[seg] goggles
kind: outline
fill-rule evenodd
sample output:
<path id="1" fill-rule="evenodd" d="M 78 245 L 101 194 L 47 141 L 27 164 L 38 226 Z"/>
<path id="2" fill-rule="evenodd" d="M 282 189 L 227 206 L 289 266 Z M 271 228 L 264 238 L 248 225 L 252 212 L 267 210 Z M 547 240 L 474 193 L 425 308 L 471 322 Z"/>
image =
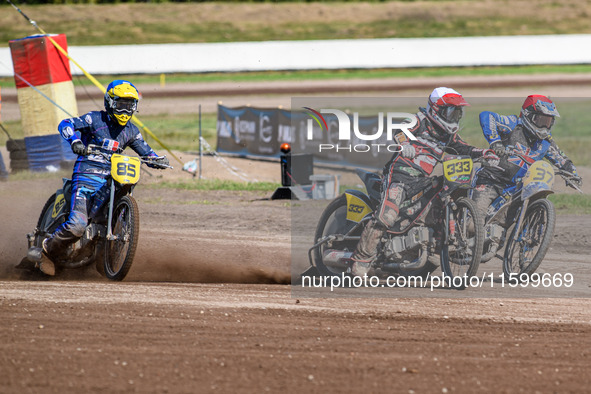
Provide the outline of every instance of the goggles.
<path id="1" fill-rule="evenodd" d="M 530 117 L 531 121 L 536 127 L 550 129 L 552 126 L 555 120 L 554 116 L 536 113 L 535 113 Z"/>
<path id="2" fill-rule="evenodd" d="M 458 123 L 463 116 L 464 112 L 464 108 L 461 106 L 449 106 L 447 107 L 443 107 L 440 111 L 440 115 L 446 122 L 451 123 Z"/>
<path id="3" fill-rule="evenodd" d="M 130 115 L 137 109 L 137 100 L 133 99 L 123 98 L 114 98 L 112 104 L 113 112 L 118 114 L 122 113 L 126 113 Z"/>

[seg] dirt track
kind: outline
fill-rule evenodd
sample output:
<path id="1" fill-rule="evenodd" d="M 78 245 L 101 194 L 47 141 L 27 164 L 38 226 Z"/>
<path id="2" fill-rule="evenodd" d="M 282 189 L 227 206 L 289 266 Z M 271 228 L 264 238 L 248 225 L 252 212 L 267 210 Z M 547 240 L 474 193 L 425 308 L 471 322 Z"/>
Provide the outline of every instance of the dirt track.
<path id="1" fill-rule="evenodd" d="M 125 283 L 113 284 L 89 282 L 43 283 L 6 282 L 2 284 L 1 318 L 2 353 L 0 357 L 2 392 L 353 392 L 582 392 L 587 390 L 590 340 L 589 304 L 578 300 L 506 301 L 491 300 L 453 301 L 409 299 L 385 300 L 299 300 L 290 298 L 289 286 Z"/>
<path id="2" fill-rule="evenodd" d="M 507 392 L 563 392 L 585 390 L 589 385 L 588 371 L 591 343 L 591 306 L 589 299 L 473 298 L 464 299 L 432 298 L 429 289 L 397 289 L 399 298 L 376 298 L 360 293 L 344 298 L 319 298 L 317 293 L 296 294 L 288 284 L 290 276 L 289 204 L 282 200 L 268 201 L 266 193 L 177 191 L 139 187 L 136 194 L 142 215 L 140 252 L 125 283 L 107 283 L 92 271 L 73 271 L 49 282 L 20 280 L 12 267 L 25 252 L 24 234 L 32 229 L 43 201 L 59 183 L 59 176 L 41 181 L 13 181 L 0 185 L 2 224 L 0 304 L 0 392 L 224 392 L 331 391 L 470 392 L 474 391 Z M 547 264 L 576 263 L 587 286 L 591 279 L 585 264 L 589 251 L 590 217 L 559 217 L 559 232 Z M 235 159 L 232 164 L 256 170 L 262 180 L 275 176 L 276 164 Z M 572 238 L 582 230 L 578 251 L 569 250 Z M 494 264 L 484 269 L 498 270 Z M 155 182 L 147 176 L 144 183 Z"/>
<path id="3" fill-rule="evenodd" d="M 268 201 L 269 193 L 177 191 L 139 186 L 136 194 L 141 210 L 140 251 L 125 283 L 106 283 L 95 271 L 73 271 L 48 281 L 23 280 L 13 268 L 26 251 L 25 234 L 32 230 L 43 202 L 60 183 L 58 176 L 40 181 L 12 181 L 0 184 L 0 354 L 0 393 L 91 392 L 360 392 L 582 392 L 588 390 L 591 341 L 591 275 L 588 267 L 591 250 L 591 216 L 558 216 L 556 236 L 540 272 L 573 272 L 578 286 L 576 296 L 584 298 L 558 298 L 555 291 L 542 298 L 524 292 L 469 290 L 467 298 L 457 299 L 458 294 L 443 290 L 433 293 L 428 289 L 392 289 L 395 298 L 348 289 L 338 296 L 315 291 L 300 293 L 298 285 L 288 286 L 291 276 L 305 268 L 305 262 L 295 259 L 292 273 L 289 229 L 291 210 L 286 200 Z M 278 164 L 235 159 L 230 162 L 260 180 L 279 180 Z M 235 178 L 207 157 L 204 176 Z M 195 103 L 171 101 L 169 109 L 182 111 Z M 481 265 L 481 271 L 500 273 L 498 261 Z M 177 170 L 163 175 L 172 178 L 188 176 Z M 260 98 L 262 104 L 279 100 L 277 96 Z M 142 183 L 153 183 L 159 179 L 143 175 Z M 582 169 L 584 179 L 591 179 L 591 169 Z M 591 193 L 591 182 L 585 182 L 585 193 Z M 583 95 L 586 87 L 571 88 Z"/>

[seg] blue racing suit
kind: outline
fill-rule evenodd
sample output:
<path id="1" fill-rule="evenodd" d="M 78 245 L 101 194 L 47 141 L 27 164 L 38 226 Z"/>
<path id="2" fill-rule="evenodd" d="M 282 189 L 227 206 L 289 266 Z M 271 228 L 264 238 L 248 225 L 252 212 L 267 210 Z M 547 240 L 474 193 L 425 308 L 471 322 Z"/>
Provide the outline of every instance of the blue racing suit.
<path id="1" fill-rule="evenodd" d="M 516 115 L 505 116 L 489 111 L 482 111 L 479 117 L 484 136 L 490 145 L 500 141 L 505 147 L 511 146 L 535 160 L 547 159 L 551 163 L 558 168 L 577 175 L 576 168 L 572 162 L 559 148 L 551 136 L 546 139 L 533 138 L 529 132 L 525 130 L 520 117 Z M 508 158 L 502 156 L 499 165 L 503 170 L 492 167 L 484 167 L 478 172 L 478 176 L 473 194 L 473 199 L 481 212 L 486 212 L 487 208 L 502 191 L 505 187 L 515 184 L 515 163 L 511 163 Z M 520 165 L 527 165 L 525 162 Z"/>
<path id="2" fill-rule="evenodd" d="M 91 155 L 85 156 L 79 155 L 74 166 L 72 178 L 72 187 L 71 210 L 68 219 L 60 226 L 56 230 L 49 239 L 47 252 L 51 257 L 55 257 L 69 245 L 82 236 L 88 223 L 88 212 L 94 196 L 106 185 L 106 179 L 110 172 L 110 163 L 101 155 Z M 141 157 L 158 157 L 151 147 L 146 143 L 137 127 L 129 121 L 125 126 L 121 126 L 104 111 L 92 111 L 80 117 L 65 119 L 57 126 L 61 136 L 71 144 L 80 141 L 86 146 L 92 144 L 106 152 L 122 151 L 129 146 Z"/>

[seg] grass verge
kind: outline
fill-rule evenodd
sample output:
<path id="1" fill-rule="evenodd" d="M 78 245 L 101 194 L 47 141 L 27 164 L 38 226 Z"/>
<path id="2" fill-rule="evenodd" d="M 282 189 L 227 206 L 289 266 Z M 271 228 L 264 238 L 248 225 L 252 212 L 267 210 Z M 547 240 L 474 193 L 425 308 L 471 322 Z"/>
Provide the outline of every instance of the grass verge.
<path id="1" fill-rule="evenodd" d="M 493 66 L 471 67 L 438 67 L 387 69 L 349 69 L 327 70 L 291 71 L 275 71 L 253 72 L 182 74 L 166 74 L 163 79 L 162 75 L 156 74 L 119 75 L 95 75 L 96 79 L 105 86 L 115 78 L 130 79 L 137 85 L 148 84 L 173 84 L 219 82 L 256 82 L 349 79 L 413 78 L 430 77 L 475 76 L 550 74 L 555 74 L 591 73 L 591 65 L 535 65 L 531 66 Z M 82 75 L 74 75 L 73 80 L 74 86 L 93 86 L 92 82 Z M 2 77 L 0 81 L 0 87 L 11 88 L 15 86 L 14 77 Z"/>
<path id="2" fill-rule="evenodd" d="M 151 183 L 144 186 L 151 188 L 163 188 L 184 190 L 207 191 L 216 191 L 220 190 L 225 191 L 244 191 L 265 192 L 269 192 L 273 191 L 281 185 L 279 183 L 267 182 L 241 182 L 225 180 L 210 179 L 212 180 L 174 181 L 164 181 L 156 183 Z"/>
<path id="3" fill-rule="evenodd" d="M 439 37 L 589 33 L 590 3 L 579 0 L 511 0 L 468 1 L 462 0 L 425 0 L 419 1 L 351 2 L 336 1 L 324 2 L 304 2 L 298 1 L 277 3 L 219 2 L 188 3 L 172 2 L 123 2 L 115 4 L 73 4 L 66 0 L 64 4 L 20 5 L 23 12 L 47 32 L 67 34 L 69 46 L 94 45 L 125 45 L 167 43 L 335 39 L 410 37 Z M 0 44 L 6 47 L 9 40 L 37 33 L 18 13 L 4 2 L 0 7 Z M 122 16 L 129 16 L 125 21 L 123 35 L 121 20 Z"/>
<path id="4" fill-rule="evenodd" d="M 548 198 L 555 206 L 556 210 L 558 214 L 591 214 L 591 196 L 582 194 L 551 194 Z"/>

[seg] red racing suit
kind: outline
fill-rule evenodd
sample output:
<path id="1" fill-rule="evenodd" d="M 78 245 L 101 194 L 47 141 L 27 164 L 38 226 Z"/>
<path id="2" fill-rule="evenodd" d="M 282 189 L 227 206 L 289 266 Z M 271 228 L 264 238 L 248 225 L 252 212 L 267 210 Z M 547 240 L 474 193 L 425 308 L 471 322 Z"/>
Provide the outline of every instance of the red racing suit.
<path id="1" fill-rule="evenodd" d="M 374 216 L 368 223 L 363 231 L 355 252 L 352 257 L 353 261 L 368 262 L 375 258 L 380 238 L 386 229 L 393 226 L 399 215 L 400 205 L 408 198 L 425 189 L 432 181 L 429 177 L 432 173 L 437 163 L 436 159 L 427 155 L 432 155 L 440 159 L 443 157 L 444 152 L 461 155 L 467 155 L 475 159 L 483 156 L 488 150 L 474 147 L 464 142 L 458 134 L 439 133 L 427 117 L 424 109 L 420 107 L 421 111 L 416 114 L 417 120 L 416 126 L 409 130 L 417 139 L 412 141 L 402 132 L 395 135 L 396 142 L 402 145 L 410 144 L 415 148 L 416 154 L 412 159 L 402 157 L 401 153 L 395 153 L 385 166 L 383 173 L 382 193 L 380 205 Z"/>

